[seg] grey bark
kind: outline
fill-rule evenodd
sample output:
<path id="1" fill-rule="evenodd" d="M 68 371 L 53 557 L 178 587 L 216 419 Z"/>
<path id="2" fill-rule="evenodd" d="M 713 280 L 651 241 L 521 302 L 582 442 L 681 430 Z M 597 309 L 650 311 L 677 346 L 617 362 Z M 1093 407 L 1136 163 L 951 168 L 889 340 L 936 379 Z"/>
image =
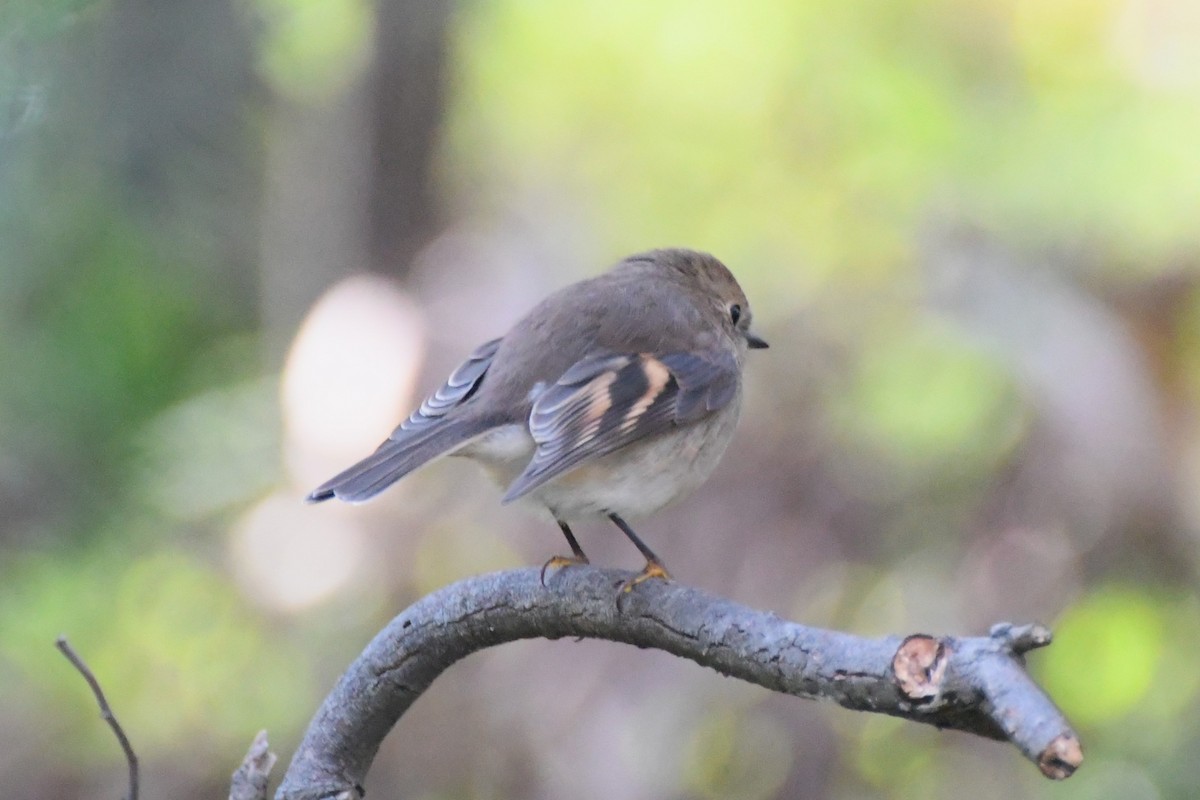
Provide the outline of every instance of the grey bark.
<path id="1" fill-rule="evenodd" d="M 1023 652 L 1049 643 L 1049 632 L 1039 626 L 996 625 L 988 636 L 936 638 L 922 634 L 874 639 L 804 626 L 679 583 L 646 581 L 616 603 L 616 588 L 630 573 L 572 566 L 553 575 L 543 587 L 537 569 L 519 569 L 466 579 L 423 598 L 389 623 L 347 670 L 315 716 L 276 794 L 276 800 L 308 800 L 361 797 L 367 773 L 383 738 L 408 708 L 446 667 L 475 651 L 517 639 L 575 637 L 596 638 L 667 651 L 728 675 L 796 696 L 829 699 L 849 709 L 876 712 L 1011 742 L 1050 778 L 1067 778 L 1083 759 L 1078 739 L 1061 713 L 1024 671 Z"/>

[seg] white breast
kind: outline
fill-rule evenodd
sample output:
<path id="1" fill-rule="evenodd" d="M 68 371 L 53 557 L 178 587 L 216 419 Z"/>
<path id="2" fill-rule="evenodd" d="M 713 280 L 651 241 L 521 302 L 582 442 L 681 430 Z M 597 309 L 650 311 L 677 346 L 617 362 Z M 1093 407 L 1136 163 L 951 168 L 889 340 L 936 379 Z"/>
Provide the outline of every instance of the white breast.
<path id="1" fill-rule="evenodd" d="M 651 514 L 688 495 L 709 477 L 729 444 L 739 415 L 740 396 L 709 418 L 633 444 L 600 458 L 585 462 L 531 492 L 521 502 L 546 509 L 558 520 L 571 521 L 615 513 L 623 517 L 637 518 Z M 535 449 L 535 443 L 524 426 L 515 424 L 495 429 L 455 452 L 480 462 L 499 486 L 506 488 L 523 472 Z"/>
<path id="2" fill-rule="evenodd" d="M 535 443 L 524 425 L 512 424 L 491 430 L 483 436 L 468 443 L 453 454 L 471 458 L 484 466 L 492 479 L 502 488 L 506 488 L 522 472 L 532 456 L 535 448 Z"/>
<path id="3" fill-rule="evenodd" d="M 530 499 L 549 508 L 556 518 L 567 521 L 616 513 L 623 517 L 635 518 L 649 515 L 690 494 L 710 476 L 731 440 L 738 416 L 737 400 L 708 419 L 631 445 L 599 459 L 585 463 L 531 492 Z"/>

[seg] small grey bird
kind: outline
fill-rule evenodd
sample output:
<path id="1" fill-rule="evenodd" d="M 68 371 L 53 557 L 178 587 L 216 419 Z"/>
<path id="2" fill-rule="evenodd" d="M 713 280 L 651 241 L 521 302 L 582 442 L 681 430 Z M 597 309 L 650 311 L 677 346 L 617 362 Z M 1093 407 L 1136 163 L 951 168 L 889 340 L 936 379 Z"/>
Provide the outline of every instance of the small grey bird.
<path id="1" fill-rule="evenodd" d="M 644 570 L 621 587 L 623 592 L 649 577 L 670 578 L 661 561 L 624 520 L 653 513 L 697 488 L 712 472 L 731 439 L 740 412 L 742 367 L 747 349 L 767 348 L 767 343 L 750 331 L 752 315 L 746 297 L 731 272 L 712 255 L 681 249 L 663 249 L 628 257 L 605 274 L 570 285 L 544 299 L 504 336 L 483 344 L 372 454 L 309 493 L 309 503 L 336 497 L 349 502 L 366 501 L 415 469 L 442 455 L 466 456 L 482 463 L 506 491 L 503 503 L 523 498 L 548 510 L 566 537 L 573 556 L 550 558 L 546 567 L 589 563 L 568 523 L 604 515 L 617 525 L 647 559 Z"/>

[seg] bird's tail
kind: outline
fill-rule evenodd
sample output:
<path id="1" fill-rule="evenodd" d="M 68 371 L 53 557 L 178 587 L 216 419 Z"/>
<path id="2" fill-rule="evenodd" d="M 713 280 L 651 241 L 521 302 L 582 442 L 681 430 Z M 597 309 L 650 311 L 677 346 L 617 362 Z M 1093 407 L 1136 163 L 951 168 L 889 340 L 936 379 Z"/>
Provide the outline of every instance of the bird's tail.
<path id="1" fill-rule="evenodd" d="M 325 482 L 307 495 L 306 501 L 310 503 L 320 502 L 336 497 L 344 501 L 356 503 L 368 500 L 419 467 L 443 455 L 449 454 L 485 431 L 467 420 L 447 420 L 418 435 L 386 440 L 374 453 Z"/>

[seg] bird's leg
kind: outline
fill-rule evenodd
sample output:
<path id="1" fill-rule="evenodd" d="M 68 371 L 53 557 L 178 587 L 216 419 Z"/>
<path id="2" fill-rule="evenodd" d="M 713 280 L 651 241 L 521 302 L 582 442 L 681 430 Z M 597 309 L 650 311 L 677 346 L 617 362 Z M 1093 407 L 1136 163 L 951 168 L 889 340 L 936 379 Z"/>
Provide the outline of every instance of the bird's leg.
<path id="1" fill-rule="evenodd" d="M 545 586 L 545 576 L 547 569 L 551 567 L 558 568 L 574 565 L 586 565 L 590 563 L 576 539 L 567 523 L 560 520 L 556 520 L 572 551 L 572 556 L 555 556 L 546 561 L 542 568 L 540 578 L 542 585 Z"/>
<path id="2" fill-rule="evenodd" d="M 621 586 L 618 593 L 618 599 L 625 593 L 631 591 L 634 586 L 648 579 L 655 578 L 666 580 L 671 580 L 671 576 L 655 553 L 640 539 L 628 524 L 618 514 L 610 513 L 609 517 L 622 531 L 639 550 L 646 559 L 646 565 L 639 574 L 625 581 Z"/>

